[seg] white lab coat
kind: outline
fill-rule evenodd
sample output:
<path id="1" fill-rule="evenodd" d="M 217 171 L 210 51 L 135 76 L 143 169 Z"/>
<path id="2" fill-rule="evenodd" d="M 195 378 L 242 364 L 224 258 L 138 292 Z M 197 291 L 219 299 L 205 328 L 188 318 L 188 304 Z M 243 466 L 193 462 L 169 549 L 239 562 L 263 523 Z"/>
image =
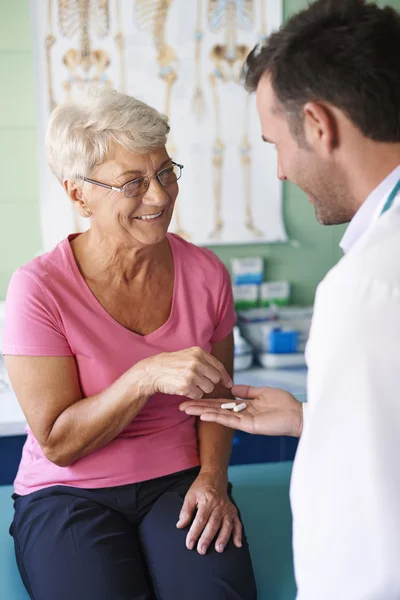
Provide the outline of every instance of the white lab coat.
<path id="1" fill-rule="evenodd" d="M 298 589 L 297 600 L 400 600 L 400 196 L 391 209 L 375 221 L 344 258 L 327 275 L 317 290 L 314 315 L 307 351 L 308 374 L 308 405 L 305 411 L 304 427 L 293 469 L 291 492 L 295 570 Z"/>

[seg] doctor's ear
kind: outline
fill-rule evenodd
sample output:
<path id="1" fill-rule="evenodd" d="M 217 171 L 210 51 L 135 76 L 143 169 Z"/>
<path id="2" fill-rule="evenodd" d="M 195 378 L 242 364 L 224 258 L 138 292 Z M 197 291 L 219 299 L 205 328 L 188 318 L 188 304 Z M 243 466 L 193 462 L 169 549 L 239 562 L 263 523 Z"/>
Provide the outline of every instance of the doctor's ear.
<path id="1" fill-rule="evenodd" d="M 318 149 L 324 151 L 329 154 L 338 147 L 339 141 L 338 110 L 328 104 L 317 102 L 309 102 L 304 105 L 303 111 L 304 113 L 304 133 L 307 144 L 314 149 Z"/>

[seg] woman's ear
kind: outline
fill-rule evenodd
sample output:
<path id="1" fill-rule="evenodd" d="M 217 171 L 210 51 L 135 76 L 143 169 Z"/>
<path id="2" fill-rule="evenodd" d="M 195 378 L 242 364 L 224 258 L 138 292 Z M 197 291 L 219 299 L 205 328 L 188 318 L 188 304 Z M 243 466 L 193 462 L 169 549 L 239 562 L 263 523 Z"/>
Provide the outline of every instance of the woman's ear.
<path id="1" fill-rule="evenodd" d="M 67 194 L 81 216 L 86 218 L 91 216 L 91 211 L 88 205 L 87 200 L 83 191 L 83 185 L 72 180 L 63 180 L 63 186 Z"/>

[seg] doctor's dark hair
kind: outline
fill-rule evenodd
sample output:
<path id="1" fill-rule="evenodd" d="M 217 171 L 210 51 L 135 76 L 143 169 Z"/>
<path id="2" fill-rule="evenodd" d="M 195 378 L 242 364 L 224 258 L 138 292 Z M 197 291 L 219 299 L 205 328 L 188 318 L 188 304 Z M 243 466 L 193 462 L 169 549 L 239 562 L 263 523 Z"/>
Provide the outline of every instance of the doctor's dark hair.
<path id="1" fill-rule="evenodd" d="M 244 67 L 245 83 L 248 91 L 255 91 L 262 76 L 268 74 L 278 101 L 287 115 L 291 130 L 297 139 L 303 136 L 303 105 L 309 101 L 325 101 L 342 110 L 367 138 L 381 142 L 400 142 L 400 15 L 392 7 L 379 8 L 376 4 L 358 0 L 317 0 L 302 11 L 291 17 L 280 29 L 269 36 L 262 46 L 256 46 L 248 57 Z"/>

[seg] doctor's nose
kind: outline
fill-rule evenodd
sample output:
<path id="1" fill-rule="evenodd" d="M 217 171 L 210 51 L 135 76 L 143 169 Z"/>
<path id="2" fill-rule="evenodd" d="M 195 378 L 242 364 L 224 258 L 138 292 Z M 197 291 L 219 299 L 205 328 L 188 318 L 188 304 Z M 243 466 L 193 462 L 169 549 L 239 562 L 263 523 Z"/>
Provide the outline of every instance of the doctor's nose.
<path id="1" fill-rule="evenodd" d="M 283 170 L 279 162 L 278 161 L 277 168 L 277 175 L 279 180 L 282 181 L 286 181 L 287 179 L 286 175 L 285 175 Z"/>

